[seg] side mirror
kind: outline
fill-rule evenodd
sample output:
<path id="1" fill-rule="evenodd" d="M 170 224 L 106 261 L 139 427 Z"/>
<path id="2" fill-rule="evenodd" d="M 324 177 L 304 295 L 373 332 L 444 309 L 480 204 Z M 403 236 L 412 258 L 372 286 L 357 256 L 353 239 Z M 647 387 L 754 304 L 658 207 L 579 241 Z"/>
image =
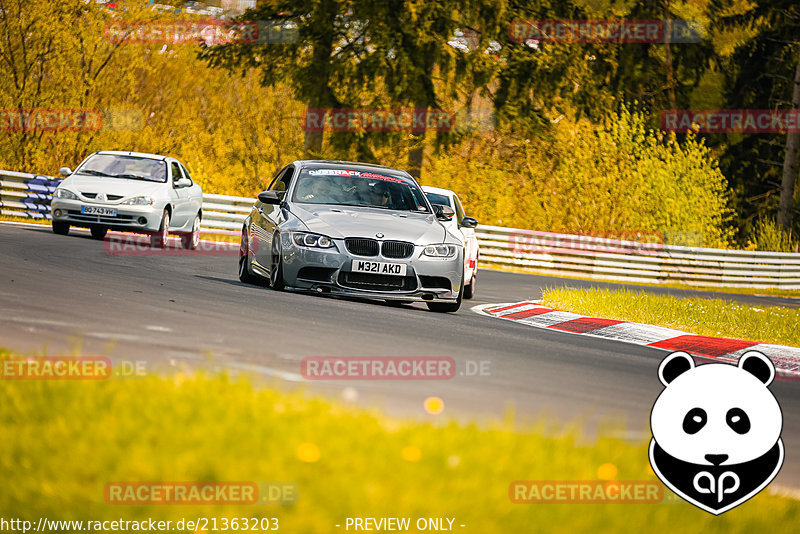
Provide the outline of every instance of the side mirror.
<path id="1" fill-rule="evenodd" d="M 466 216 L 460 221 L 460 226 L 466 228 L 476 228 L 478 224 L 478 222 L 475 218 L 467 216 Z"/>
<path id="2" fill-rule="evenodd" d="M 278 205 L 281 204 L 282 200 L 276 191 L 263 191 L 258 194 L 258 200 L 263 203 L 266 204 Z"/>
<path id="3" fill-rule="evenodd" d="M 191 179 L 185 178 L 181 178 L 175 181 L 174 182 L 174 187 L 176 188 L 180 188 L 191 187 L 192 183 Z"/>
<path id="4" fill-rule="evenodd" d="M 71 175 L 72 174 L 72 170 L 70 168 L 66 167 L 61 167 L 63 168 L 60 168 L 59 172 L 62 176 L 67 177 Z"/>
<path id="5" fill-rule="evenodd" d="M 455 211 L 451 207 L 443 205 L 437 204 L 432 204 L 432 206 L 434 213 L 438 220 L 447 221 L 451 220 L 454 215 L 455 215 Z"/>

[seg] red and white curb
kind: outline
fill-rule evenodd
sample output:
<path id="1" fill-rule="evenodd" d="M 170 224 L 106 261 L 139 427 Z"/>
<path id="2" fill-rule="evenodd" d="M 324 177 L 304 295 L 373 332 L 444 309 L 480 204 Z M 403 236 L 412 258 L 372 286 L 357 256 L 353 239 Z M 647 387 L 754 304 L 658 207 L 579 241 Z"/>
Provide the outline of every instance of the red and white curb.
<path id="1" fill-rule="evenodd" d="M 530 326 L 579 335 L 584 335 L 672 351 L 682 350 L 699 357 L 734 362 L 748 350 L 756 350 L 768 356 L 774 363 L 779 377 L 800 379 L 800 348 L 733 339 L 703 336 L 669 328 L 639 323 L 590 317 L 545 307 L 534 301 L 523 301 L 514 303 L 488 304 L 475 306 L 471 309 L 477 313 Z"/>

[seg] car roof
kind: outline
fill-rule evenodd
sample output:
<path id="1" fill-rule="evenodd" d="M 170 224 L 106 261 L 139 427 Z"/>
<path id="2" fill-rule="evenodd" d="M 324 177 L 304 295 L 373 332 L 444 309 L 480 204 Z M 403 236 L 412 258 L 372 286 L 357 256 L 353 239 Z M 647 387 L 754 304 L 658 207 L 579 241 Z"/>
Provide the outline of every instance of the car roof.
<path id="1" fill-rule="evenodd" d="M 143 158 L 160 160 L 173 159 L 166 156 L 154 154 L 137 152 L 127 151 L 104 151 L 97 151 L 96 154 L 111 155 L 130 156 Z"/>
<path id="2" fill-rule="evenodd" d="M 422 185 L 422 188 L 425 193 L 429 193 L 438 194 L 449 196 L 456 196 L 455 192 L 451 190 L 429 186 Z"/>
<path id="3" fill-rule="evenodd" d="M 292 163 L 297 166 L 312 167 L 327 166 L 331 166 L 335 168 L 346 168 L 356 170 L 374 170 L 378 169 L 386 171 L 390 171 L 407 176 L 411 176 L 408 172 L 401 169 L 393 168 L 381 165 L 369 163 L 357 162 L 338 160 L 298 160 Z"/>

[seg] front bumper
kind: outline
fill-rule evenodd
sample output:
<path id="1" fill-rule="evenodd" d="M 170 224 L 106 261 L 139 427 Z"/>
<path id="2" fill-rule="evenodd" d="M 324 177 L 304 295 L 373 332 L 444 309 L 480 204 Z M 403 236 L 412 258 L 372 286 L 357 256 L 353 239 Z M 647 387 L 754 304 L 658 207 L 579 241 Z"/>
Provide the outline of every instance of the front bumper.
<path id="1" fill-rule="evenodd" d="M 135 205 L 105 204 L 79 200 L 58 199 L 54 198 L 51 203 L 51 213 L 54 221 L 65 222 L 73 226 L 84 227 L 100 226 L 127 231 L 142 232 L 157 232 L 160 228 L 163 209 L 155 205 Z M 90 215 L 81 213 L 81 206 L 109 208 L 116 210 L 116 216 Z"/>
<path id="2" fill-rule="evenodd" d="M 309 248 L 296 245 L 287 234 L 283 234 L 282 243 L 284 280 L 289 287 L 326 293 L 387 300 L 456 302 L 463 283 L 463 247 L 458 246 L 456 255 L 451 258 L 433 258 L 422 255 L 424 246 L 415 246 L 411 256 L 403 259 L 388 258 L 381 256 L 368 257 L 352 255 L 345 247 L 344 240 L 332 239 L 336 247 L 328 249 Z M 351 269 L 354 260 L 364 260 L 406 264 L 406 276 L 378 275 L 363 273 L 354 273 Z"/>

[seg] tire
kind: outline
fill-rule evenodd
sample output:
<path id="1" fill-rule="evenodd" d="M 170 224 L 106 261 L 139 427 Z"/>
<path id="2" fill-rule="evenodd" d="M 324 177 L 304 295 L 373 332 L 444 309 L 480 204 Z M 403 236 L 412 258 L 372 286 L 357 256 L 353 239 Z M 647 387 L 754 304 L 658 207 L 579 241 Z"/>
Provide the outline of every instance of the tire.
<path id="1" fill-rule="evenodd" d="M 159 231 L 150 235 L 150 240 L 151 248 L 165 248 L 168 242 L 170 215 L 168 210 L 165 210 L 163 214 Z"/>
<path id="2" fill-rule="evenodd" d="M 256 285 L 264 285 L 263 280 L 258 276 L 254 274 L 250 271 L 250 264 L 249 241 L 246 227 L 243 226 L 242 231 L 242 235 L 240 245 L 238 270 L 239 280 L 244 283 Z"/>
<path id="3" fill-rule="evenodd" d="M 285 287 L 285 282 L 283 277 L 282 258 L 282 248 L 280 238 L 280 234 L 276 232 L 273 237 L 272 244 L 272 262 L 270 268 L 270 285 L 274 291 L 282 291 Z"/>
<path id="4" fill-rule="evenodd" d="M 182 248 L 189 250 L 196 250 L 199 244 L 200 238 L 200 218 L 198 214 L 194 220 L 191 232 L 181 234 L 181 244 Z"/>
<path id="5" fill-rule="evenodd" d="M 98 240 L 103 240 L 107 234 L 108 228 L 99 226 L 91 226 L 90 230 L 92 238 Z"/>
<path id="6" fill-rule="evenodd" d="M 462 280 L 462 287 L 458 295 L 456 302 L 452 303 L 448 302 L 430 302 L 426 303 L 429 310 L 433 312 L 444 313 L 449 313 L 456 312 L 460 307 L 462 302 L 462 298 L 465 291 L 465 288 L 463 284 L 463 278 Z"/>
<path id="7" fill-rule="evenodd" d="M 55 234 L 60 235 L 68 235 L 70 228 L 70 224 L 62 221 L 52 221 L 52 229 Z"/>
<path id="8" fill-rule="evenodd" d="M 464 291 L 464 299 L 472 299 L 474 296 L 477 283 L 477 270 L 473 275 L 469 284 L 465 286 Z"/>

